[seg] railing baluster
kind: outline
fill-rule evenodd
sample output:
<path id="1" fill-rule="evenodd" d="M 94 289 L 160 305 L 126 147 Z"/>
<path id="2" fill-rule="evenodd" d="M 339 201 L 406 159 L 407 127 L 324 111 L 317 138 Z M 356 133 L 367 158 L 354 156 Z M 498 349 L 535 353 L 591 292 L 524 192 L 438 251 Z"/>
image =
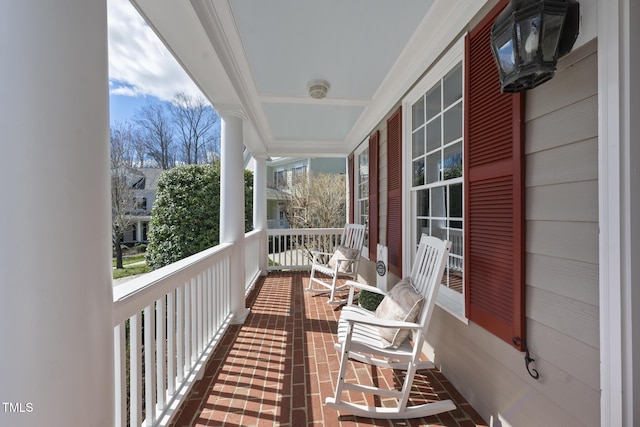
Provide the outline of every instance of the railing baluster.
<path id="1" fill-rule="evenodd" d="M 191 291 L 190 280 L 184 284 L 184 300 L 185 306 L 184 315 L 184 350 L 185 348 L 184 357 L 184 375 L 190 370 L 191 364 L 191 330 L 192 326 L 191 317 L 192 308 L 191 303 Z"/>
<path id="2" fill-rule="evenodd" d="M 209 312 L 210 314 L 208 303 L 208 269 L 203 272 L 202 295 L 203 319 L 203 341 L 206 345 L 209 339 Z"/>
<path id="3" fill-rule="evenodd" d="M 203 348 L 203 303 L 202 274 L 198 274 L 196 283 L 197 293 L 196 301 L 197 307 L 197 322 L 198 326 L 197 335 L 197 354 L 200 354 Z"/>
<path id="4" fill-rule="evenodd" d="M 176 319 L 176 354 L 176 380 L 179 385 L 184 381 L 184 374 L 185 370 L 184 366 L 185 354 L 185 309 L 184 284 L 176 289 L 176 302 L 177 306 Z"/>
<path id="5" fill-rule="evenodd" d="M 130 425 L 137 426 L 141 425 L 142 419 L 142 354 L 141 350 L 142 340 L 142 328 L 141 315 L 138 313 L 130 318 L 129 330 L 130 342 L 130 371 Z"/>
<path id="6" fill-rule="evenodd" d="M 145 383 L 145 424 L 152 427 L 156 419 L 155 402 L 156 402 L 155 377 L 154 373 L 155 369 L 154 332 L 154 312 L 152 304 L 144 308 L 144 361 Z"/>
<path id="7" fill-rule="evenodd" d="M 175 298 L 177 290 L 167 294 L 167 393 L 170 398 L 176 391 L 175 385 L 176 377 L 176 344 L 175 337 L 176 339 L 175 328 L 176 317 L 175 308 Z"/>
<path id="8" fill-rule="evenodd" d="M 209 309 L 209 336 L 210 338 L 214 336 L 217 329 L 215 322 L 215 307 L 214 303 L 215 299 L 215 267 L 211 267 L 208 271 L 209 274 L 208 279 L 208 287 L 209 295 L 208 299 Z"/>
<path id="9" fill-rule="evenodd" d="M 156 301 L 156 329 L 155 333 L 156 339 L 156 389 L 157 411 L 158 413 L 162 412 L 166 403 L 166 390 L 165 386 L 166 382 L 165 372 L 166 354 L 165 336 L 166 308 L 165 298 L 164 297 Z"/>
<path id="10" fill-rule="evenodd" d="M 125 324 L 121 323 L 114 328 L 114 351 L 115 397 L 115 413 L 114 419 L 116 427 L 126 427 L 127 403 L 126 365 L 126 345 Z"/>
<path id="11" fill-rule="evenodd" d="M 197 302 L 196 277 L 191 279 L 190 285 L 191 305 L 190 303 L 191 319 L 191 357 L 188 361 L 189 370 L 191 369 L 196 361 L 198 353 L 198 338 L 197 315 L 198 313 Z"/>

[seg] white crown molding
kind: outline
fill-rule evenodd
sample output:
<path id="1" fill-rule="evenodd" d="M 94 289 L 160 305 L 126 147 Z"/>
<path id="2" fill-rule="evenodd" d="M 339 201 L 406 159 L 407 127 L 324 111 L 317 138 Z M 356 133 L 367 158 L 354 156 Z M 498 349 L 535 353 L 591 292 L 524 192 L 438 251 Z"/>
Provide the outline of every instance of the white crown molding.
<path id="1" fill-rule="evenodd" d="M 243 120 L 247 120 L 248 117 L 244 109 L 240 105 L 236 105 L 216 104 L 214 107 L 216 111 L 223 119 L 227 116 L 237 117 Z"/>
<path id="2" fill-rule="evenodd" d="M 246 54 L 235 56 L 234 52 L 244 52 L 244 48 L 236 25 L 231 6 L 228 0 L 205 1 L 191 0 L 191 4 L 200 18 L 211 43 L 239 98 L 247 118 L 252 124 L 261 141 L 271 140 L 272 138 L 266 117 L 260 105 L 252 100 L 258 100 L 258 93 L 247 58 Z M 266 147 L 255 147 L 259 151 L 266 151 Z M 216 109 L 225 107 L 214 105 Z"/>

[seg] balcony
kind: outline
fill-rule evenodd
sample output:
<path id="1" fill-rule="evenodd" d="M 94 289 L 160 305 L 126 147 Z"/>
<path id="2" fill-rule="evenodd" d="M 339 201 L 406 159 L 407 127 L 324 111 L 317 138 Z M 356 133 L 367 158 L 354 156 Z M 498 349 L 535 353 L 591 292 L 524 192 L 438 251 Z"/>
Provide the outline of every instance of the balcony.
<path id="1" fill-rule="evenodd" d="M 365 425 L 388 425 L 387 421 L 378 422 L 339 414 L 324 406 L 324 399 L 332 395 L 339 364 L 339 355 L 333 348 L 340 311 L 325 302 L 325 296 L 305 293 L 308 262 L 304 248 L 321 244 L 330 249 L 340 237 L 341 229 L 318 229 L 314 230 L 275 230 L 248 233 L 245 238 L 246 280 L 245 301 L 250 313 L 243 324 L 233 324 L 229 269 L 230 260 L 234 255 L 234 245 L 220 245 L 117 287 L 114 292 L 114 320 L 116 383 L 115 425 L 191 426 L 208 425 L 337 425 L 341 423 Z M 413 420 L 407 425 L 483 426 L 487 425 L 438 370 L 424 370 L 417 375 L 411 399 L 418 402 L 451 398 L 456 402 L 458 410 L 425 419 Z M 356 375 L 397 385 L 396 373 L 359 365 Z M 272 266 L 266 276 L 260 275 L 257 261 L 266 242 Z"/>

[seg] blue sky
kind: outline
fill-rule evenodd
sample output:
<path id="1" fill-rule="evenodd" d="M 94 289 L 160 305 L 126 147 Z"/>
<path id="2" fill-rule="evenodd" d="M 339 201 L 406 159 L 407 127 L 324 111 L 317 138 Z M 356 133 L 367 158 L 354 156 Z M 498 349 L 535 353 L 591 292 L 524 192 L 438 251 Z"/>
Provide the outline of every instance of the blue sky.
<path id="1" fill-rule="evenodd" d="M 192 96 L 202 96 L 201 93 L 133 7 L 128 0 L 108 0 L 109 60 L 110 123 L 132 121 L 136 110 L 148 102 L 170 101 L 176 92 L 182 91 Z"/>

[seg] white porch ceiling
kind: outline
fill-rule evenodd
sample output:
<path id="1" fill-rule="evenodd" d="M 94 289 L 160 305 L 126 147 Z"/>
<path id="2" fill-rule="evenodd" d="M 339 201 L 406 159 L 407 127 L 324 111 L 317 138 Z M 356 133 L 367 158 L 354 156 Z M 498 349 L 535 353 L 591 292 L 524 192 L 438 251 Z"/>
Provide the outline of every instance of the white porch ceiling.
<path id="1" fill-rule="evenodd" d="M 245 118 L 245 144 L 253 154 L 276 156 L 346 156 L 361 142 L 437 55 L 437 51 L 451 42 L 442 38 L 441 33 L 452 33 L 448 16 L 467 20 L 486 2 L 473 0 L 304 0 L 131 0 L 135 6 L 218 111 L 241 110 Z M 325 79 L 331 84 L 327 97 L 321 100 L 312 99 L 307 93 L 307 82 L 313 79 Z"/>

